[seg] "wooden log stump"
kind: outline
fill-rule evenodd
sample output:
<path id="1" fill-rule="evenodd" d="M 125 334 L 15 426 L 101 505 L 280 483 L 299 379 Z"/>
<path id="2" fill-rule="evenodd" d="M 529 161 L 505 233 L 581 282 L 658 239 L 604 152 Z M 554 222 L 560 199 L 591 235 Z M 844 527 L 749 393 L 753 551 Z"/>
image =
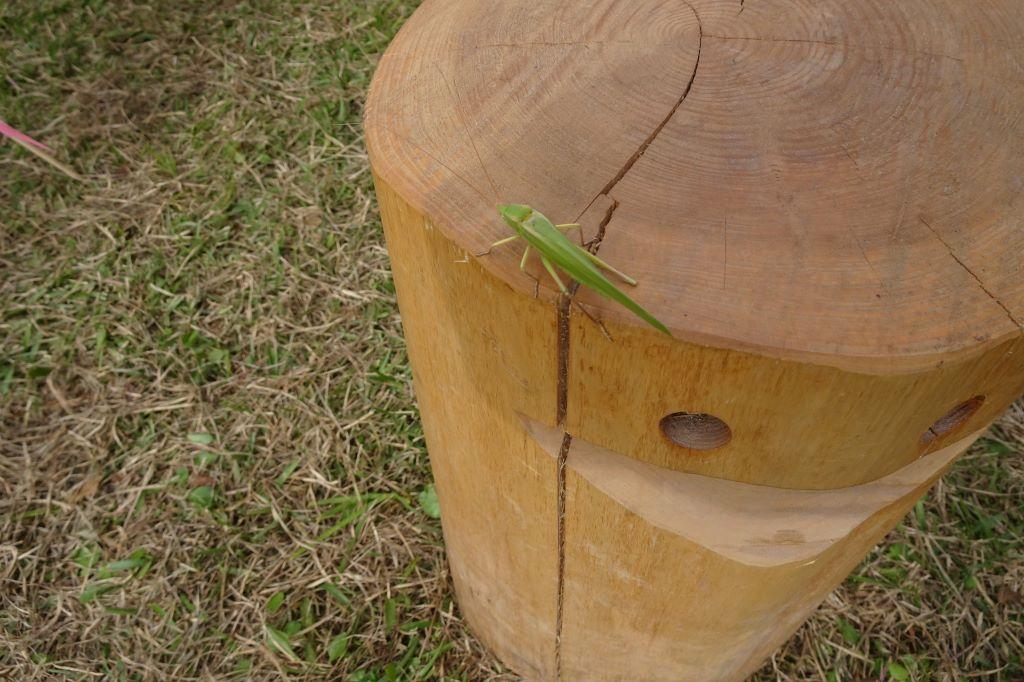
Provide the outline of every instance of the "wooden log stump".
<path id="1" fill-rule="evenodd" d="M 1013 0 L 965 3 L 960 0 L 630 0 L 427 0 L 408 22 L 381 62 L 367 105 L 366 131 L 459 606 L 473 631 L 512 668 L 536 680 L 738 680 L 756 670 L 1024 387 L 1024 226 L 1024 53 L 1024 6 Z M 529 203 L 559 222 L 581 222 L 579 240 L 640 282 L 627 292 L 669 326 L 671 339 L 582 287 L 569 302 L 536 263 L 520 271 L 521 247 L 487 248 L 509 234 L 494 205 Z"/>

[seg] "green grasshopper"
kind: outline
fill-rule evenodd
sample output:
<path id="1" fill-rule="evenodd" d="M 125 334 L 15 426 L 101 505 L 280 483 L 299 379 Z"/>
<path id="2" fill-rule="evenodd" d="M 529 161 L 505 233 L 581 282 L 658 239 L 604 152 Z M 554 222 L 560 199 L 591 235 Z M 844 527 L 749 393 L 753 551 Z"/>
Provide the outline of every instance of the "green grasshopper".
<path id="1" fill-rule="evenodd" d="M 634 279 L 614 268 L 593 254 L 570 241 L 561 231 L 579 227 L 575 224 L 555 225 L 541 213 L 525 205 L 507 204 L 498 207 L 500 215 L 516 234 L 492 244 L 492 249 L 522 238 L 528 243 L 519 266 L 525 268 L 531 249 L 535 249 L 540 254 L 540 261 L 564 295 L 570 293 L 555 269 L 555 264 L 581 285 L 588 286 L 600 295 L 620 304 L 663 333 L 670 335 L 669 331 L 661 322 L 619 289 L 603 275 L 599 268 L 610 271 L 632 286 L 637 284 Z"/>

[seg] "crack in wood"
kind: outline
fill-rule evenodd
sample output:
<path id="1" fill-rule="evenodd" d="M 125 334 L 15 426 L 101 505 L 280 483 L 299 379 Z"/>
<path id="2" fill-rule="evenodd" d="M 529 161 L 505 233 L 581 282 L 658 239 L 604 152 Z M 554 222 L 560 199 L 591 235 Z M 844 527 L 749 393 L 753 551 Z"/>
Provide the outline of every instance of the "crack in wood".
<path id="1" fill-rule="evenodd" d="M 556 423 L 563 427 L 563 438 L 556 465 L 556 518 L 557 574 L 555 640 L 554 644 L 555 660 L 555 680 L 561 680 L 561 639 L 564 605 L 565 535 L 565 499 L 566 495 L 565 474 L 565 467 L 572 436 L 565 430 L 568 396 L 568 370 L 570 346 L 570 316 L 573 297 L 578 287 L 577 282 L 571 282 L 569 293 L 561 295 L 558 300 L 557 311 L 557 372 Z"/>
<path id="2" fill-rule="evenodd" d="M 686 3 L 694 13 L 698 23 L 698 38 L 697 53 L 692 74 L 682 93 L 670 111 L 645 140 L 608 184 L 603 188 L 599 195 L 609 195 L 611 191 L 636 164 L 678 111 L 691 91 L 699 68 L 703 39 L 703 29 L 701 21 L 695 9 L 688 2 Z"/>
<path id="3" fill-rule="evenodd" d="M 556 512 L 557 516 L 557 586 L 555 636 L 555 672 L 556 680 L 562 680 L 562 658 L 561 642 L 564 612 L 565 536 L 566 467 L 569 450 L 572 442 L 572 437 L 568 432 L 564 432 L 557 459 L 557 488 L 558 492 Z"/>
<path id="4" fill-rule="evenodd" d="M 563 294 L 558 298 L 557 313 L 557 385 L 556 424 L 564 424 L 567 409 L 568 373 L 569 347 L 569 321 L 572 296 L 575 292 L 575 288 L 571 288 L 569 294 Z"/>
<path id="5" fill-rule="evenodd" d="M 572 437 L 564 428 L 568 401 L 568 364 L 570 348 L 570 318 L 571 308 L 580 285 L 571 280 L 568 293 L 560 296 L 558 306 L 558 376 L 557 421 L 563 428 L 563 438 L 557 461 L 557 583 L 555 641 L 555 680 L 562 680 L 562 650 L 561 643 L 564 613 L 565 554 L 566 532 L 565 523 L 566 501 L 566 465 Z M 698 12 L 688 0 L 681 0 L 694 13 L 698 27 L 698 45 L 693 71 L 681 95 L 668 113 L 617 173 L 577 216 L 576 223 L 602 195 L 608 197 L 612 202 L 598 226 L 597 233 L 586 245 L 587 251 L 597 254 L 606 232 L 620 203 L 609 194 L 635 165 L 675 115 L 692 90 L 700 62 L 703 39 L 703 26 Z M 607 331 L 599 321 L 595 321 L 607 336 Z"/>
<path id="6" fill-rule="evenodd" d="M 960 266 L 965 271 L 975 280 L 981 290 L 1001 308 L 1011 322 L 1024 332 L 1024 326 L 1014 316 L 1006 305 L 996 296 L 988 288 L 977 274 L 957 255 L 952 247 L 933 227 L 933 226 L 922 217 L 918 216 L 919 220 L 946 249 L 949 254 Z"/>
<path id="7" fill-rule="evenodd" d="M 587 242 L 584 246 L 590 253 L 596 253 L 605 235 L 606 230 L 619 206 L 619 202 L 613 198 L 609 197 L 612 202 L 598 226 L 595 236 Z"/>

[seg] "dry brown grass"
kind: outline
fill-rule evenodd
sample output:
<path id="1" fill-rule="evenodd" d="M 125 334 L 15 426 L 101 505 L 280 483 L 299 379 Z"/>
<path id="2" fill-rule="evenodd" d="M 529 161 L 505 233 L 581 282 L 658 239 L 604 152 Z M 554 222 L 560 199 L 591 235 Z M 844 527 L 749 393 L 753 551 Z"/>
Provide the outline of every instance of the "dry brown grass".
<path id="1" fill-rule="evenodd" d="M 840 680 L 909 679 L 920 680 L 1023 679 L 1024 627 L 1021 616 L 1024 569 L 1021 563 L 1022 514 L 1020 504 L 1024 490 L 1024 408 L 1019 402 L 994 426 L 989 435 L 965 455 L 917 508 L 828 600 L 761 672 L 757 678 L 767 680 L 829 679 L 830 673 Z"/>
<path id="2" fill-rule="evenodd" d="M 334 3 L 194 0 L 175 3 L 17 0 L 0 6 L 0 111 L 5 119 L 48 142 L 87 179 L 76 183 L 8 144 L 0 152 L 0 679 L 168 679 L 512 679 L 463 629 L 451 596 L 438 523 L 419 500 L 430 479 L 359 127 L 363 95 L 377 57 L 414 3 L 355 0 Z M 955 472 L 763 670 L 760 679 L 875 679 L 908 673 L 908 679 L 1023 678 L 1019 498 L 1024 477 L 1024 418 L 1018 408 Z"/>

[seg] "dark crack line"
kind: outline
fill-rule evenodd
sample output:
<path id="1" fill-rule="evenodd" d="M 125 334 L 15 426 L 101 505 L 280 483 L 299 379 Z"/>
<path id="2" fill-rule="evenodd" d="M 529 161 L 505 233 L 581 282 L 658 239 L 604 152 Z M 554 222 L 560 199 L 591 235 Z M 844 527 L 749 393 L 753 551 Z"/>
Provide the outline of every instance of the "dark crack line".
<path id="1" fill-rule="evenodd" d="M 608 195 L 612 190 L 635 165 L 674 116 L 681 106 L 691 91 L 698 71 L 700 61 L 703 38 L 703 30 L 698 16 L 698 41 L 697 54 L 692 74 L 682 94 L 670 111 L 646 139 L 616 175 L 603 189 L 600 194 Z"/>
<path id="2" fill-rule="evenodd" d="M 557 584 L 555 638 L 555 680 L 562 680 L 562 650 L 561 643 L 564 617 L 566 522 L 566 468 L 572 437 L 565 427 L 568 403 L 568 382 L 570 343 L 570 313 L 580 285 L 573 280 L 569 286 L 569 292 L 560 296 L 558 304 L 558 347 L 557 352 L 558 372 L 557 420 L 563 427 L 563 439 L 557 461 L 557 500 L 556 504 L 557 524 Z M 703 27 L 698 11 L 686 0 L 681 0 L 693 12 L 698 24 L 698 40 L 697 53 L 692 74 L 683 92 L 669 112 L 612 179 L 587 205 L 576 218 L 577 223 L 601 196 L 608 196 L 612 201 L 597 229 L 596 236 L 587 243 L 586 247 L 592 254 L 597 252 L 604 238 L 606 230 L 619 206 L 619 202 L 610 196 L 610 192 L 635 165 L 674 116 L 691 92 L 699 68 L 703 39 Z M 607 331 L 599 320 L 594 320 L 607 335 Z M 589 312 L 577 303 L 583 312 L 593 319 Z"/>
<path id="3" fill-rule="evenodd" d="M 557 310 L 557 384 L 556 423 L 564 424 L 567 412 L 568 372 L 569 357 L 570 311 L 573 293 L 578 285 L 573 281 L 569 294 L 563 294 L 559 296 Z"/>
<path id="4" fill-rule="evenodd" d="M 563 441 L 557 458 L 556 491 L 556 525 L 557 571 L 555 639 L 554 645 L 555 659 L 555 680 L 561 680 L 561 641 L 564 605 L 565 541 L 565 500 L 566 496 L 565 467 L 572 436 L 565 429 L 568 398 L 568 374 L 570 343 L 570 316 L 573 297 L 578 286 L 577 282 L 570 282 L 570 293 L 561 295 L 558 300 L 557 311 L 557 385 L 556 422 L 563 427 Z"/>
<path id="5" fill-rule="evenodd" d="M 1018 321 L 1004 303 L 996 296 L 988 288 L 981 279 L 955 252 L 951 246 L 923 217 L 919 216 L 919 221 L 928 228 L 934 236 L 946 249 L 949 254 L 961 267 L 965 271 L 975 280 L 981 290 L 995 302 L 1003 311 L 1011 322 L 1020 329 L 1024 330 L 1024 326 Z"/>
<path id="6" fill-rule="evenodd" d="M 699 68 L 704 35 L 702 22 L 696 10 L 690 3 L 682 0 L 693 12 L 698 22 L 698 40 L 697 53 L 692 74 L 681 95 L 669 112 L 620 169 L 617 173 L 577 216 L 578 221 L 601 195 L 609 196 L 614 188 L 636 164 L 678 111 L 692 90 Z"/>
<path id="7" fill-rule="evenodd" d="M 556 509 L 557 517 L 557 551 L 558 555 L 557 580 L 557 598 L 555 633 L 555 668 L 556 680 L 562 680 L 561 642 L 564 614 L 565 534 L 566 482 L 566 468 L 568 455 L 573 437 L 565 431 L 557 460 L 557 488 L 558 492 Z"/>
<path id="8" fill-rule="evenodd" d="M 584 245 L 586 249 L 592 253 L 596 253 L 605 236 L 606 230 L 619 206 L 619 202 L 612 198 L 612 202 L 598 226 L 595 236 Z"/>

